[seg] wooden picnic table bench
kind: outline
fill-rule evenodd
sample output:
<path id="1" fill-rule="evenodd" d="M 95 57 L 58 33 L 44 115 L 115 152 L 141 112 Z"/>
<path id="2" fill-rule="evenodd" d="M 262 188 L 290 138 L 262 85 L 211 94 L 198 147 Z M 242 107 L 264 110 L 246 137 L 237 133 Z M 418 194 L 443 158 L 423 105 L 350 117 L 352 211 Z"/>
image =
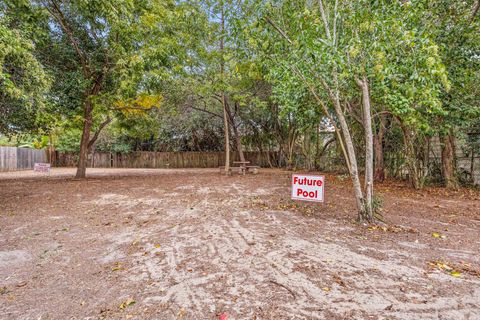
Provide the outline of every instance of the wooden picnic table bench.
<path id="1" fill-rule="evenodd" d="M 249 161 L 233 161 L 233 164 L 239 164 L 241 166 L 246 166 L 251 162 Z"/>
<path id="2" fill-rule="evenodd" d="M 239 166 L 239 173 L 245 175 L 248 170 L 247 165 L 251 162 L 249 161 L 233 161 L 233 164 L 238 164 Z"/>
<path id="3" fill-rule="evenodd" d="M 233 165 L 238 165 L 240 166 L 231 166 L 230 168 L 230 172 L 234 170 L 238 170 L 239 173 L 244 175 L 248 172 L 251 172 L 255 174 L 258 173 L 259 166 L 251 165 L 249 165 L 251 161 L 233 161 Z M 225 166 L 219 166 L 219 169 L 221 173 L 225 168 Z"/>

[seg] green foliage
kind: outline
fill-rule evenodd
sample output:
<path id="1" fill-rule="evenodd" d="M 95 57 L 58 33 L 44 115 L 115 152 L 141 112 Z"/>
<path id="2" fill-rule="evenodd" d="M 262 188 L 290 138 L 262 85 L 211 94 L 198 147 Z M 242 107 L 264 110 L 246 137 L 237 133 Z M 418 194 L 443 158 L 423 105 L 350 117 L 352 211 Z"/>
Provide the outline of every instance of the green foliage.
<path id="1" fill-rule="evenodd" d="M 225 93 L 231 124 L 248 150 L 277 150 L 292 162 L 294 153 L 315 158 L 325 143 L 318 130 L 330 130 L 339 121 L 334 110 L 336 98 L 345 112 L 356 150 L 364 149 L 361 98 L 356 79 L 364 77 L 368 80 L 373 112 L 385 115 L 388 126 L 383 145 L 389 173 L 398 176 L 410 164 L 421 168 L 428 140 L 433 136 L 461 129 L 465 151 L 478 153 L 478 138 L 470 132 L 478 131 L 480 66 L 479 18 L 472 11 L 473 1 L 386 1 L 285 0 L 277 1 L 250 0 L 244 1 L 123 1 L 119 0 L 91 1 L 78 0 L 62 1 L 5 0 L 0 3 L 0 126 L 0 132 L 11 134 L 29 132 L 33 135 L 23 143 L 43 145 L 38 136 L 49 135 L 57 149 L 63 151 L 78 151 L 81 131 L 85 122 L 85 105 L 91 102 L 93 106 L 91 136 L 100 131 L 103 123 L 110 123 L 92 147 L 97 151 L 127 152 L 134 150 L 220 150 L 224 149 L 221 96 Z M 220 17 L 222 6 L 225 12 L 225 27 L 222 32 Z M 378 116 L 373 118 L 375 130 L 382 125 Z M 340 149 L 332 144 L 335 155 Z"/>
<path id="2" fill-rule="evenodd" d="M 41 136 L 37 137 L 32 137 L 31 140 L 26 143 L 21 143 L 17 146 L 20 147 L 36 149 L 42 149 L 48 146 L 49 144 L 49 137 L 47 136 Z"/>
<path id="3" fill-rule="evenodd" d="M 414 3 L 410 4 L 392 3 L 379 1 L 372 4 L 365 1 L 359 1 L 351 12 L 347 12 L 347 16 L 352 20 L 345 23 L 353 26 L 360 25 L 360 29 L 353 29 L 352 33 L 346 35 L 349 51 L 347 57 L 351 62 L 348 66 L 349 70 L 359 67 L 370 76 L 372 101 L 383 106 L 408 125 L 426 132 L 434 129 L 435 124 L 432 120 L 436 117 L 446 115 L 441 99 L 442 90 L 448 91 L 450 87 L 445 66 L 441 59 L 438 46 L 433 40 L 429 31 L 421 27 L 419 22 L 422 6 Z"/>
<path id="4" fill-rule="evenodd" d="M 44 94 L 48 90 L 50 83 L 50 79 L 43 67 L 34 54 L 34 44 L 30 40 L 25 38 L 24 34 L 20 30 L 12 28 L 9 20 L 4 17 L 0 17 L 0 63 L 1 67 L 0 72 L 0 132 L 10 133 L 35 129 L 35 112 L 44 106 Z"/>
<path id="5" fill-rule="evenodd" d="M 64 152 L 78 152 L 80 149 L 80 142 L 81 130 L 79 129 L 69 129 L 71 130 L 66 130 L 64 131 L 59 135 L 57 143 L 55 147 L 57 151 Z"/>

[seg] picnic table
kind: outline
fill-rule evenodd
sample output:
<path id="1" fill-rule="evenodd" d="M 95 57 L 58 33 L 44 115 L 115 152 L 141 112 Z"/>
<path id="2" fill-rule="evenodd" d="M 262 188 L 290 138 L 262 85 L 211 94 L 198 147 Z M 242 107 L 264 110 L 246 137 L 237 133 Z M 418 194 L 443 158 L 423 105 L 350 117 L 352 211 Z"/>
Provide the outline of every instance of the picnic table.
<path id="1" fill-rule="evenodd" d="M 246 166 L 251 163 L 250 162 L 250 161 L 233 161 L 233 164 L 239 164 L 240 168 L 242 166 Z"/>
<path id="2" fill-rule="evenodd" d="M 234 169 L 238 169 L 238 171 L 239 173 L 244 175 L 248 172 L 250 172 L 254 174 L 258 173 L 258 170 L 259 166 L 251 165 L 250 166 L 250 161 L 233 161 L 233 165 L 235 165 L 230 168 L 230 170 Z M 220 171 L 221 171 L 225 169 L 225 166 L 221 166 L 219 167 Z"/>
<path id="3" fill-rule="evenodd" d="M 250 161 L 233 161 L 233 165 L 238 164 L 240 169 L 240 173 L 244 174 L 244 175 L 248 172 L 257 173 L 259 167 L 257 166 L 250 165 Z"/>

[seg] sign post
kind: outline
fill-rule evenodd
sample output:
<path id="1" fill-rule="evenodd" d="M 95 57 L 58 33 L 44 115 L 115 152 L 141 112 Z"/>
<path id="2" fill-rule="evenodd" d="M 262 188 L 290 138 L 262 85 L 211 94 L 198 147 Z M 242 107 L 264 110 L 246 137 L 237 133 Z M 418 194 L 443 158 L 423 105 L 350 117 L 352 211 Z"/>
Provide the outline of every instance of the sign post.
<path id="1" fill-rule="evenodd" d="M 318 202 L 324 202 L 324 176 L 309 175 L 297 174 L 292 174 L 292 191 L 291 198 L 295 200 L 300 200 Z"/>
<path id="2" fill-rule="evenodd" d="M 50 163 L 34 163 L 34 172 L 41 172 L 50 174 L 50 171 L 51 167 Z"/>

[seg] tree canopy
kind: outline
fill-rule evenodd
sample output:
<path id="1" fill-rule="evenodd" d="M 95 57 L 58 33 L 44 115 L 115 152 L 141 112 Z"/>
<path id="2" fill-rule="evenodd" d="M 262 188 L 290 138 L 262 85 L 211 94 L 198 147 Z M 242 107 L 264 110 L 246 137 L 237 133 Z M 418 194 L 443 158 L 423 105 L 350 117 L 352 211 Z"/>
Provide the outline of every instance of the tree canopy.
<path id="1" fill-rule="evenodd" d="M 162 151 L 194 151 L 235 150 L 243 158 L 243 151 L 275 152 L 278 156 L 272 165 L 297 168 L 347 171 L 352 178 L 361 219 L 375 220 L 373 181 L 381 182 L 386 176 L 402 178 L 406 171 L 412 187 L 420 188 L 426 183 L 440 182 L 453 189 L 460 183 L 472 183 L 473 175 L 465 180 L 456 159 L 460 147 L 471 160 L 472 169 L 478 154 L 480 99 L 479 90 L 480 70 L 479 1 L 423 0 L 408 1 L 268 0 L 129 1 L 117 0 L 88 1 L 78 0 L 3 0 L 0 6 L 0 62 L 0 132 L 7 137 L 27 137 L 41 141 L 43 136 L 49 136 L 51 147 L 62 151 L 77 152 L 79 157 L 77 177 L 84 177 L 89 153 L 96 151 L 127 152 L 139 150 Z M 439 162 L 430 160 L 436 142 L 440 147 Z"/>

